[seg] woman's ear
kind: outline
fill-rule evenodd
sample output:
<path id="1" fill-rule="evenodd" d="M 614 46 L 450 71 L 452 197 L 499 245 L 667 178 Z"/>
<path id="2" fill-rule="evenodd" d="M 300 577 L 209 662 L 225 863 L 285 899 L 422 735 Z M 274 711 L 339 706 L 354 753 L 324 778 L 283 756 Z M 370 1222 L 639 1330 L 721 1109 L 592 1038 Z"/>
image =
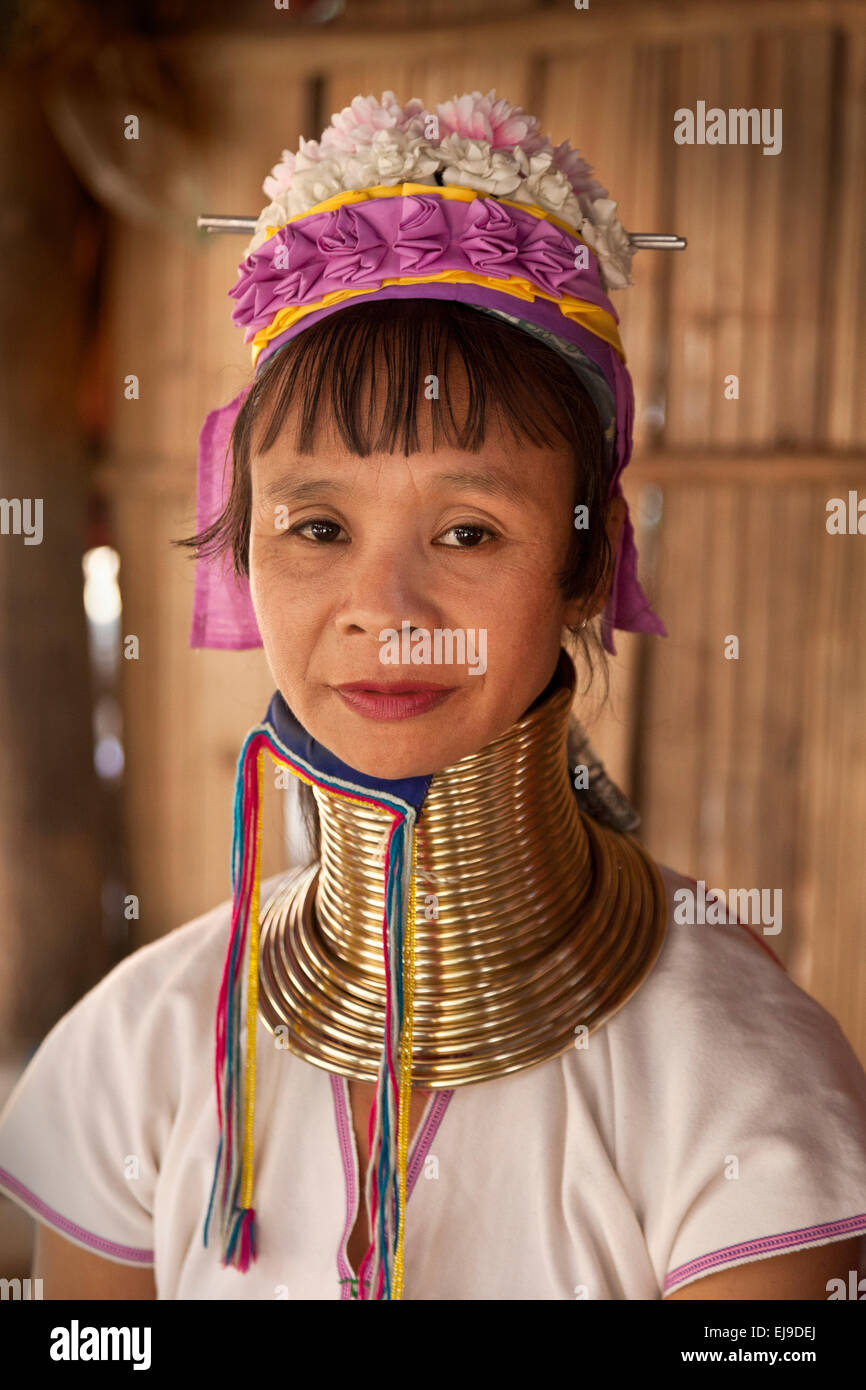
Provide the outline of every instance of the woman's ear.
<path id="1" fill-rule="evenodd" d="M 605 525 L 611 553 L 611 561 L 604 579 L 591 597 L 574 600 L 566 606 L 565 624 L 570 627 L 579 626 L 604 609 L 612 583 L 615 558 L 617 554 L 626 515 L 626 503 L 622 497 L 616 496 L 610 500 Z"/>

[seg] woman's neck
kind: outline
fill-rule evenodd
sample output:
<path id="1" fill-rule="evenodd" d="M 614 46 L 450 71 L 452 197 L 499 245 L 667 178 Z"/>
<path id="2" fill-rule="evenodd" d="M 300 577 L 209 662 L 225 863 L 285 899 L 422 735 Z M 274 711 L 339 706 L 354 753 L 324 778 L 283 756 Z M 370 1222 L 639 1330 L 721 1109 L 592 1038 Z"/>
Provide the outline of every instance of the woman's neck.
<path id="1" fill-rule="evenodd" d="M 455 965 L 464 971 L 474 959 L 483 970 L 486 995 L 492 1003 L 501 967 L 507 971 L 518 956 L 533 959 L 560 940 L 583 905 L 592 880 L 588 837 L 572 791 L 566 753 L 566 736 L 573 689 L 561 664 L 562 678 L 510 729 L 479 752 L 434 775 L 417 823 L 415 956 L 417 1008 L 451 990 Z M 385 983 L 381 944 L 384 906 L 384 847 L 390 822 L 386 814 L 343 798 L 316 791 L 321 827 L 321 868 L 316 896 L 316 919 L 336 958 L 369 960 L 372 975 Z"/>
<path id="2" fill-rule="evenodd" d="M 419 1086 L 448 1087 L 516 1070 L 567 1050 L 582 1023 L 589 1031 L 618 1007 L 646 974 L 661 944 L 668 910 L 656 866 L 632 838 L 599 826 L 580 811 L 571 784 L 565 745 L 575 680 L 573 664 L 564 652 L 552 683 L 520 720 L 481 751 L 434 775 L 415 826 L 413 1079 Z M 289 1025 L 289 1046 L 318 1064 L 358 1080 L 376 1079 L 384 1029 L 386 980 L 383 937 L 385 845 L 391 822 L 385 811 L 346 796 L 315 788 L 321 824 L 321 864 L 290 881 L 267 907 L 262 922 L 261 1011 L 269 1026 Z"/>

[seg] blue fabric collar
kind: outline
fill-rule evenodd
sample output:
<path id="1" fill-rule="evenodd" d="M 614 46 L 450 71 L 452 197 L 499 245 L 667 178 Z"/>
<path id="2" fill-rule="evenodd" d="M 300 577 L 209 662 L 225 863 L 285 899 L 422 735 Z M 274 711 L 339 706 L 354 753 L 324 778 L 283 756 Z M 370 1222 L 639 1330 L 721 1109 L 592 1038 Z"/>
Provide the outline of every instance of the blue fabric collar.
<path id="1" fill-rule="evenodd" d="M 371 776 L 348 765 L 310 735 L 291 710 L 278 689 L 270 700 L 264 722 L 272 727 L 280 740 L 290 751 L 306 760 L 323 777 L 340 779 L 360 787 L 371 793 L 394 797 L 406 802 L 419 813 L 431 785 L 433 774 L 401 779 L 387 779 Z"/>

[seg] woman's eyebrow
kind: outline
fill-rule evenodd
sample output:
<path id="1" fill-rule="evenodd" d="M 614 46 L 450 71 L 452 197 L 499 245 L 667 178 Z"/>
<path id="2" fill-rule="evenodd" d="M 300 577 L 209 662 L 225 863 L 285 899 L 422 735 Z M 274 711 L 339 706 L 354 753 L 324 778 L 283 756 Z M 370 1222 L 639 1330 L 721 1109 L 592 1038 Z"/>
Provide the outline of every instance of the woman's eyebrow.
<path id="1" fill-rule="evenodd" d="M 534 495 L 528 484 L 524 484 L 520 479 L 492 470 L 479 469 L 468 471 L 449 471 L 437 473 L 431 480 L 433 484 L 450 486 L 467 491 L 481 491 L 521 504 L 531 504 Z"/>
<path id="2" fill-rule="evenodd" d="M 516 478 L 493 470 L 478 469 L 474 470 L 450 470 L 431 475 L 430 484 L 438 488 L 450 487 L 465 491 L 481 491 L 522 505 L 531 504 L 534 495 L 529 485 Z M 297 503 L 319 496 L 326 492 L 336 492 L 351 487 L 350 483 L 331 478 L 298 479 L 290 475 L 272 481 L 263 487 L 260 494 L 263 504 L 271 504 L 276 502 Z"/>
<path id="3" fill-rule="evenodd" d="M 299 479 L 288 476 L 274 480 L 263 487 L 260 494 L 262 502 L 269 504 L 274 502 L 295 503 L 304 501 L 311 497 L 316 497 L 327 491 L 339 491 L 341 486 L 346 486 L 334 479 L 326 478 Z"/>

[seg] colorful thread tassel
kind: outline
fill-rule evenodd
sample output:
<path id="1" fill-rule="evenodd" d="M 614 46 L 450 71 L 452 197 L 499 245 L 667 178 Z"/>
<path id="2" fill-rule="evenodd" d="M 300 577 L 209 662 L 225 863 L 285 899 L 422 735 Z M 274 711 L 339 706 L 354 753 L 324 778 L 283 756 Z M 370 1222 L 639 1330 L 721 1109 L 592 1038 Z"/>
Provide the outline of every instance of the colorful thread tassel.
<path id="1" fill-rule="evenodd" d="M 216 1014 L 215 1080 L 220 1138 L 204 1231 L 206 1248 L 215 1207 L 218 1211 L 223 1265 L 246 1272 L 257 1256 L 256 1212 L 252 1204 L 254 1113 L 260 907 L 261 821 L 264 756 L 268 752 L 274 763 L 327 794 L 339 795 L 382 809 L 392 816 L 384 867 L 383 951 L 386 980 L 385 1033 L 370 1128 L 370 1156 L 366 1192 L 373 1238 L 359 1269 L 359 1298 L 365 1298 L 365 1277 L 372 1286 L 374 1299 L 387 1300 L 402 1298 L 415 974 L 415 807 L 397 797 L 377 795 L 342 779 L 324 776 L 283 744 L 269 724 L 262 724 L 248 734 L 239 757 L 235 788 L 232 860 L 232 924 Z M 241 969 L 249 935 L 247 979 L 245 1088 L 238 1085 L 240 1073 Z M 243 1120 L 243 1146 L 238 1142 Z"/>

